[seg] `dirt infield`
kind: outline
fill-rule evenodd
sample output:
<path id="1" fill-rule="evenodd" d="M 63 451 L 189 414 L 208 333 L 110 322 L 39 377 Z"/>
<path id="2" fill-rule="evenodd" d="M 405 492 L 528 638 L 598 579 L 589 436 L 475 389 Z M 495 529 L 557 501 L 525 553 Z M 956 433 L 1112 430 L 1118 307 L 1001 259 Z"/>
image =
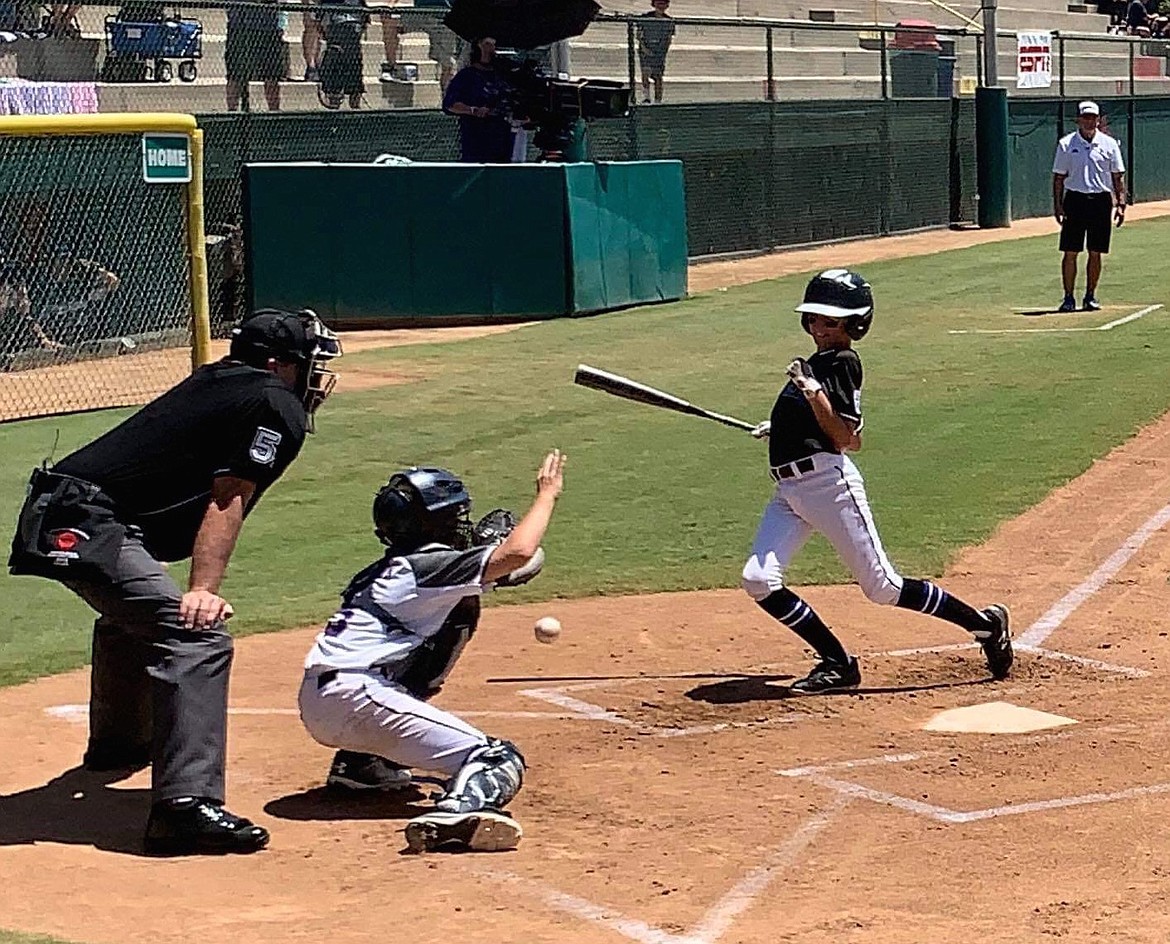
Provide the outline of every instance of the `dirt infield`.
<path id="1" fill-rule="evenodd" d="M 1170 935 L 1165 689 L 1170 666 L 1170 628 L 1164 618 L 1170 555 L 1170 418 L 1164 418 L 957 561 L 941 583 L 975 602 L 1007 601 L 1024 646 L 1011 679 L 990 683 L 978 651 L 943 623 L 865 602 L 857 587 L 809 587 L 805 594 L 861 655 L 866 682 L 857 694 L 811 699 L 787 698 L 786 682 L 809 666 L 807 654 L 737 591 L 603 598 L 491 609 L 439 702 L 522 747 L 531 768 L 513 810 L 527 832 L 519 851 L 492 856 L 401 856 L 401 821 L 424 807 L 422 794 L 339 801 L 321 789 L 330 753 L 308 739 L 294 713 L 299 668 L 313 629 L 241 640 L 234 673 L 229 770 L 229 805 L 273 830 L 272 848 L 251 858 L 152 860 L 140 854 L 140 830 L 147 810 L 146 775 L 114 784 L 76 769 L 85 740 L 86 672 L 80 671 L 0 691 L 0 875 L 0 926 L 90 942 L 376 942 L 521 941 L 536 944 L 774 944 L 921 944 L 966 938 L 996 944 L 1046 940 L 1163 943 Z M 1071 717 L 1077 724 L 1036 734 L 941 734 L 922 729 L 939 711 L 997 701 Z M 536 643 L 531 622 L 549 612 L 566 626 L 555 646 Z M 772 261 L 780 268 L 859 263 L 838 251 L 815 262 Z"/>
<path id="2" fill-rule="evenodd" d="M 514 810 L 528 833 L 518 852 L 492 856 L 400 856 L 400 820 L 420 808 L 420 795 L 345 802 L 321 790 L 329 755 L 302 732 L 294 708 L 300 662 L 313 630 L 241 640 L 233 685 L 229 788 L 232 806 L 272 828 L 273 846 L 257 857 L 155 861 L 139 856 L 139 833 L 147 804 L 144 775 L 113 786 L 73 768 L 84 744 L 84 671 L 0 691 L 5 764 L 0 774 L 0 913 L 6 926 L 96 942 L 339 940 L 497 941 L 666 944 L 841 942 L 918 944 L 976 936 L 982 943 L 1044 940 L 1162 942 L 1169 936 L 1165 820 L 1170 799 L 1164 704 L 1170 649 L 1164 617 L 1170 550 L 1170 419 L 1164 419 L 961 558 L 942 583 L 976 601 L 1007 600 L 1027 649 L 1009 681 L 991 683 L 976 649 L 918 650 L 964 642 L 943 623 L 865 602 L 855 587 L 808 588 L 807 596 L 862 654 L 866 686 L 856 695 L 808 699 L 786 698 L 785 682 L 809 664 L 797 644 L 735 591 L 600 599 L 492 609 L 440 702 L 521 745 L 532 768 Z M 922 726 L 942 709 L 1000 701 L 1074 718 L 1078 724 L 1039 734 L 991 735 L 926 733 Z M 556 646 L 536 643 L 531 621 L 546 611 L 560 616 L 566 630 Z"/>

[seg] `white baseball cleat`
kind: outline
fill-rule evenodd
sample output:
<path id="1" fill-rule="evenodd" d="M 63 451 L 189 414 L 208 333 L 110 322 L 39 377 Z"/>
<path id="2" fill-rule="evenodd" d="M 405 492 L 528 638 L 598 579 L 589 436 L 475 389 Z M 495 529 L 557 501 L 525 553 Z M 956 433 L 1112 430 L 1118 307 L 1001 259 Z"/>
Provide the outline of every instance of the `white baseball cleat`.
<path id="1" fill-rule="evenodd" d="M 409 850 L 415 853 L 423 853 L 449 847 L 451 851 L 508 851 L 517 848 L 523 834 L 521 826 L 512 818 L 499 812 L 485 809 L 466 813 L 431 812 L 418 816 L 407 823 L 404 830 Z"/>

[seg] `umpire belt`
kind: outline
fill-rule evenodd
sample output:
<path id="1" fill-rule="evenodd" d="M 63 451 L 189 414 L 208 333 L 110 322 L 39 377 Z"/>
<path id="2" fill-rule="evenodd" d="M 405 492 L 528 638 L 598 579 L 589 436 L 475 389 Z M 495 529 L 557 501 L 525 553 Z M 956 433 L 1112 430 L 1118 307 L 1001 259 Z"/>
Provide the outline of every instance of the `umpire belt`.
<path id="1" fill-rule="evenodd" d="M 371 674 L 380 675 L 393 681 L 393 672 L 391 666 L 383 665 L 360 668 L 346 669 L 330 669 L 320 673 L 316 677 L 317 687 L 319 691 L 335 680 L 343 673 Z"/>
<path id="2" fill-rule="evenodd" d="M 771 467 L 770 473 L 774 480 L 789 479 L 805 474 L 813 472 L 816 467 L 813 456 L 809 456 L 783 465 Z"/>

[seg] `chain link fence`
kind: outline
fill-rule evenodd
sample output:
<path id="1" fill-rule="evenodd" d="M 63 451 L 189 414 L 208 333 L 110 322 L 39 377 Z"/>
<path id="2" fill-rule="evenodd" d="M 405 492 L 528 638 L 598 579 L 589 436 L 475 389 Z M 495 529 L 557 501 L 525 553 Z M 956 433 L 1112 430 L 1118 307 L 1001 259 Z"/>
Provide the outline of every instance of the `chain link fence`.
<path id="1" fill-rule="evenodd" d="M 190 368 L 191 314 L 184 186 L 151 186 L 144 183 L 141 134 L 5 135 L 0 128 L 0 421 L 143 402 L 183 377 Z"/>

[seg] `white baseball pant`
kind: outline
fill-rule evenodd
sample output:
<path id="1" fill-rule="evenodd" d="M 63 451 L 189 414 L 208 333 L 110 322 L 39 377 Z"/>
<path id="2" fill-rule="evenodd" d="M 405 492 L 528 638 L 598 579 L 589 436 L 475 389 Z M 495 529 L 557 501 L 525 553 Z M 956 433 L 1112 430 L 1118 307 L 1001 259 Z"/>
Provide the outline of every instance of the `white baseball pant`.
<path id="1" fill-rule="evenodd" d="M 774 495 L 765 509 L 742 574 L 742 587 L 756 601 L 762 600 L 784 586 L 783 575 L 792 559 L 814 531 L 823 534 L 833 546 L 869 599 L 877 603 L 892 605 L 898 600 L 904 581 L 887 558 L 871 514 L 862 476 L 848 455 L 821 452 L 813 455 L 814 471 L 779 480 Z"/>
<path id="2" fill-rule="evenodd" d="M 341 670 L 336 677 L 320 688 L 317 672 L 306 672 L 298 698 L 301 719 L 309 734 L 318 742 L 328 747 L 377 755 L 398 764 L 414 769 L 439 772 L 449 777 L 459 771 L 469 753 L 490 743 L 486 735 L 454 715 L 414 698 L 399 685 L 377 673 L 365 670 Z"/>

